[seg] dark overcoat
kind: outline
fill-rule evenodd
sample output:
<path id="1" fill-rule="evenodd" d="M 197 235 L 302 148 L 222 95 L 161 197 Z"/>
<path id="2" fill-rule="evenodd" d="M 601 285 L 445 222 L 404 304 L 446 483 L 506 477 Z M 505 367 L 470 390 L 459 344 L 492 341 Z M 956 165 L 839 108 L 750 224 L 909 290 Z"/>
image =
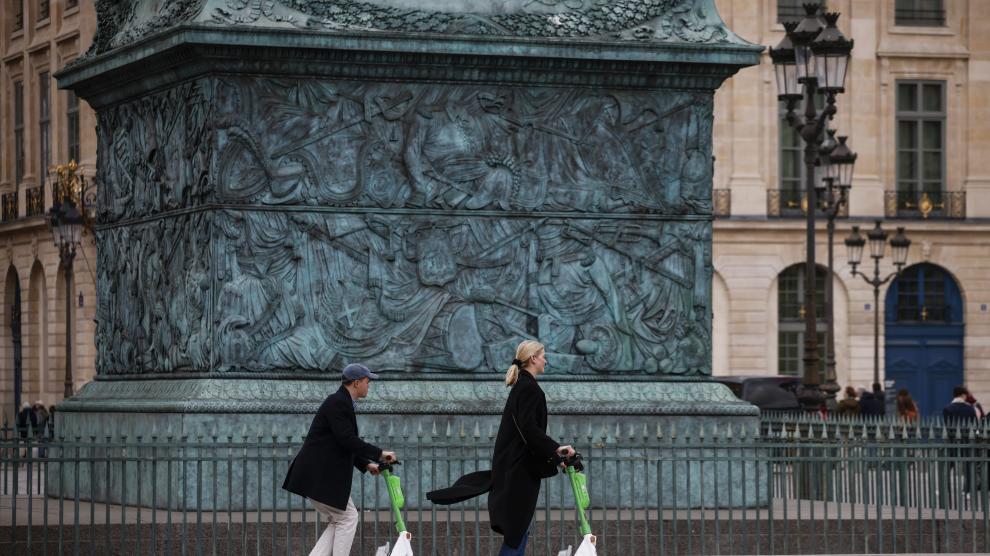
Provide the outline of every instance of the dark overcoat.
<path id="1" fill-rule="evenodd" d="M 359 436 L 352 398 L 343 386 L 323 402 L 314 418 L 302 447 L 290 465 L 282 488 L 288 491 L 339 509 L 346 509 L 352 485 L 353 467 L 364 473 L 367 464 L 378 459 L 382 453 L 381 449 L 362 440 Z"/>
<path id="2" fill-rule="evenodd" d="M 547 409 L 545 396 L 536 379 L 527 371 L 520 371 L 517 381 L 512 387 L 504 408 L 494 449 L 492 464 L 492 479 L 488 503 L 492 529 L 503 535 L 505 544 L 514 548 L 518 547 L 534 515 L 542 479 L 536 472 L 548 459 L 558 461 L 556 453 L 559 444 L 546 435 L 547 423 Z"/>

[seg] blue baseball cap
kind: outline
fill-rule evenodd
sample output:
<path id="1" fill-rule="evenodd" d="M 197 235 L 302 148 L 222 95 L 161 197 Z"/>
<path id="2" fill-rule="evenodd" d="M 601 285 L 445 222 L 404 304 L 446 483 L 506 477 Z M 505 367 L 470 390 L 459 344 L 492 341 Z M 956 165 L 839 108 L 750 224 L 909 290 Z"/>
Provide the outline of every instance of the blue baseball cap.
<path id="1" fill-rule="evenodd" d="M 372 372 L 369 368 L 362 364 L 358 363 L 350 363 L 342 371 L 343 380 L 352 381 L 367 377 L 370 379 L 378 379 L 380 376 Z"/>

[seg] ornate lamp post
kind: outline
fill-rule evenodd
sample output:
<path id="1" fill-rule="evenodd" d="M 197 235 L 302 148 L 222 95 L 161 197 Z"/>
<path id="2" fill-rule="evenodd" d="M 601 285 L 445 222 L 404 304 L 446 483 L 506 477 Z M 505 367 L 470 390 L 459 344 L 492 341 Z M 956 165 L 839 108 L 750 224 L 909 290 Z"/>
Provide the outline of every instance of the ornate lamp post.
<path id="1" fill-rule="evenodd" d="M 66 333 L 64 392 L 65 398 L 71 397 L 73 390 L 72 355 L 72 301 L 73 265 L 83 226 L 83 218 L 76 206 L 74 198 L 80 195 L 85 185 L 83 176 L 77 174 L 77 165 L 73 162 L 68 165 L 59 165 L 53 184 L 53 204 L 47 215 L 48 225 L 55 245 L 58 249 L 66 280 L 65 301 L 65 335 Z"/>
<path id="2" fill-rule="evenodd" d="M 825 198 L 821 206 L 827 221 L 828 268 L 825 300 L 826 308 L 827 334 L 825 382 L 822 387 L 830 410 L 834 409 L 836 393 L 840 390 L 836 380 L 835 363 L 833 277 L 833 251 L 835 220 L 847 203 L 855 162 L 858 154 L 852 152 L 846 144 L 847 136 L 840 136 L 837 146 L 832 139 L 835 130 L 828 130 L 829 137 L 824 146 L 829 145 L 830 154 L 821 156 L 822 168 L 822 183 L 817 193 Z"/>
<path id="3" fill-rule="evenodd" d="M 906 263 L 911 240 L 907 238 L 904 232 L 904 227 L 898 227 L 896 236 L 890 240 L 895 268 L 894 272 L 881 279 L 880 274 L 880 260 L 883 258 L 888 235 L 882 228 L 880 221 L 876 221 L 874 228 L 868 232 L 866 239 L 860 234 L 858 226 L 854 226 L 850 236 L 845 240 L 849 263 L 852 268 L 851 272 L 853 276 L 859 275 L 865 282 L 873 287 L 874 295 L 874 362 L 873 387 L 875 392 L 879 387 L 879 288 L 900 273 Z M 870 255 L 874 260 L 874 270 L 872 279 L 859 271 L 856 267 L 860 264 L 864 246 L 868 241 L 870 248 Z"/>
<path id="4" fill-rule="evenodd" d="M 845 38 L 835 25 L 840 14 L 827 13 L 819 17 L 819 4 L 804 4 L 806 15 L 799 23 L 785 23 L 786 37 L 769 52 L 775 68 L 778 93 L 778 99 L 786 103 L 788 124 L 795 128 L 805 144 L 804 159 L 806 169 L 807 223 L 807 256 L 805 274 L 805 311 L 804 366 L 803 382 L 807 393 L 803 401 L 808 409 L 816 409 L 821 404 L 815 301 L 816 283 L 815 240 L 816 184 L 814 168 L 819 161 L 819 151 L 826 137 L 825 130 L 827 122 L 836 114 L 835 96 L 844 91 L 844 80 L 854 42 Z M 814 99 L 817 94 L 825 95 L 826 105 L 820 112 L 815 108 Z M 803 118 L 796 112 L 798 102 L 804 100 Z"/>

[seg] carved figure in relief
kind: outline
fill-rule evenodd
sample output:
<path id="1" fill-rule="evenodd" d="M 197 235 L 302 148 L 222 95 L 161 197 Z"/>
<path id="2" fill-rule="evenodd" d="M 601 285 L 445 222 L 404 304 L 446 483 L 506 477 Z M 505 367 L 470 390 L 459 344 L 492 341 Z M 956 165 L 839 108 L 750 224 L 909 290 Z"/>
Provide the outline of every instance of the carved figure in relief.
<path id="1" fill-rule="evenodd" d="M 101 142 L 119 156 L 100 158 L 109 191 L 134 192 L 127 206 L 103 201 L 104 220 L 114 221 L 214 199 L 246 210 L 226 209 L 107 228 L 99 288 L 121 301 L 103 311 L 97 333 L 116 348 L 99 352 L 101 369 L 123 372 L 199 369 L 324 371 L 356 357 L 384 369 L 473 372 L 497 366 L 521 339 L 539 336 L 554 354 L 553 372 L 704 372 L 707 368 L 710 256 L 710 222 L 661 222 L 622 214 L 709 214 L 711 155 L 701 138 L 710 132 L 711 101 L 685 93 L 656 99 L 624 92 L 535 90 L 407 84 L 403 86 L 311 80 L 280 82 L 235 78 L 162 94 L 153 102 L 116 107 L 100 117 L 109 125 L 132 119 L 124 133 L 101 132 Z M 169 156 L 187 138 L 202 141 L 177 162 Z M 284 205 L 314 207 L 311 212 L 254 209 Z M 215 160 L 215 185 L 207 185 Z"/>

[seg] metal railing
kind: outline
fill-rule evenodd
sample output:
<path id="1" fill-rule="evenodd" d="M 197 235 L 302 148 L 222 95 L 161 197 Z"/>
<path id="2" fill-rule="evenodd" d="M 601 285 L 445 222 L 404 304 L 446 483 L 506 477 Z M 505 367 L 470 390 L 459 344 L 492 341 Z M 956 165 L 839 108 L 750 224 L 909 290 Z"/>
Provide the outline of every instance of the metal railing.
<path id="1" fill-rule="evenodd" d="M 885 194 L 885 217 L 890 218 L 955 219 L 964 219 L 966 215 L 966 191 L 936 191 L 924 192 L 887 190 Z"/>
<path id="2" fill-rule="evenodd" d="M 806 215 L 807 202 L 805 192 L 788 189 L 767 189 L 767 216 L 771 218 L 800 218 Z M 848 218 L 849 204 L 848 199 L 840 209 L 837 216 L 841 218 Z M 817 216 L 824 218 L 824 199 L 819 199 Z"/>
<path id="3" fill-rule="evenodd" d="M 44 200 L 44 190 L 43 186 L 26 188 L 26 216 L 28 217 L 40 215 L 43 215 L 45 211 Z"/>
<path id="4" fill-rule="evenodd" d="M 986 436 L 976 432 L 945 439 L 906 437 L 860 430 L 834 435 L 824 426 L 807 435 L 771 425 L 757 436 L 740 427 L 701 428 L 691 434 L 649 426 L 628 428 L 617 423 L 612 429 L 551 432 L 584 454 L 592 505 L 590 517 L 601 554 L 857 553 L 886 552 L 983 552 L 989 550 L 990 504 Z M 0 476 L 3 502 L 0 506 L 0 554 L 73 552 L 139 554 L 307 554 L 323 528 L 316 513 L 302 499 L 279 488 L 302 438 L 250 430 L 192 438 L 167 432 L 146 437 L 23 439 L 8 429 L 0 442 Z M 495 432 L 466 421 L 426 430 L 380 431 L 367 440 L 395 449 L 404 461 L 399 469 L 406 496 L 405 516 L 416 554 L 489 555 L 496 552 L 502 539 L 490 531 L 485 497 L 448 507 L 432 506 L 425 498 L 425 492 L 448 484 L 464 473 L 488 468 Z M 569 485 L 560 475 L 544 482 L 530 541 L 531 554 L 554 554 L 579 540 Z M 370 555 L 395 536 L 382 480 L 366 474 L 355 480 L 352 497 L 362 511 L 353 553 Z"/>
<path id="5" fill-rule="evenodd" d="M 18 217 L 18 193 L 15 191 L 0 195 L 0 222 L 10 222 L 14 220 Z"/>

